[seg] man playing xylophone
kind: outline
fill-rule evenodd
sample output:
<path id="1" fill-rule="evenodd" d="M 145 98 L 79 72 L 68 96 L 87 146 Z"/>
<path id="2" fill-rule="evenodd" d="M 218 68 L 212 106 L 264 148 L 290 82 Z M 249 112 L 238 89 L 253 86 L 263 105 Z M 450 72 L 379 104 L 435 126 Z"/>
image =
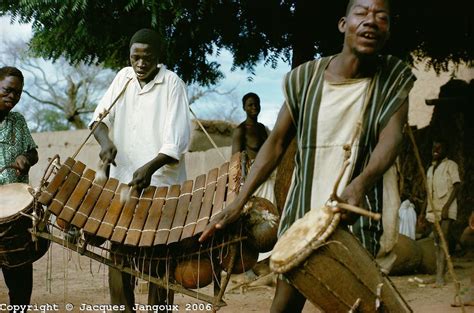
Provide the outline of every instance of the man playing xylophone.
<path id="1" fill-rule="evenodd" d="M 100 115 L 118 96 L 118 101 L 109 114 L 95 129 L 94 135 L 101 147 L 100 157 L 104 164 L 112 164 L 110 176 L 140 190 L 150 185 L 159 186 L 168 186 L 182 183 L 186 177 L 184 159 L 190 137 L 190 122 L 185 84 L 178 76 L 159 63 L 159 40 L 157 32 L 147 29 L 141 29 L 134 34 L 129 45 L 131 67 L 124 68 L 119 72 L 96 108 L 91 126 L 98 120 Z M 113 268 L 109 268 L 109 285 L 112 304 L 126 305 L 126 312 L 133 312 L 134 302 L 134 278 Z M 149 305 L 173 303 L 173 293 L 150 283 L 148 299 Z M 123 89 L 123 94 L 119 96 Z"/>
<path id="2" fill-rule="evenodd" d="M 217 229 L 222 229 L 238 218 L 244 205 L 260 184 L 264 182 L 276 167 L 292 139 L 296 136 L 297 145 L 296 164 L 290 189 L 281 219 L 279 230 L 280 236 L 298 219 L 311 209 L 322 208 L 330 196 L 335 182 L 344 161 L 344 150 L 361 122 L 361 131 L 351 147 L 350 167 L 343 176 L 338 192 L 340 201 L 367 208 L 374 212 L 382 212 L 383 175 L 395 161 L 402 138 L 403 127 L 407 120 L 408 96 L 415 79 L 407 65 L 392 56 L 383 56 L 379 54 L 390 34 L 390 8 L 388 0 L 350 0 L 345 14 L 338 23 L 338 28 L 344 35 L 344 46 L 339 54 L 307 62 L 294 69 L 285 76 L 283 84 L 285 99 L 273 131 L 260 150 L 244 185 L 235 201 L 228 205 L 223 212 L 210 223 L 199 240 L 204 241 Z M 353 230 L 367 250 L 375 256 L 380 246 L 379 241 L 382 231 L 382 221 L 370 221 L 364 217 L 357 218 L 343 210 L 340 218 L 347 224 L 354 223 Z M 271 312 L 300 312 L 306 300 L 302 294 L 284 279 L 279 278 Z"/>

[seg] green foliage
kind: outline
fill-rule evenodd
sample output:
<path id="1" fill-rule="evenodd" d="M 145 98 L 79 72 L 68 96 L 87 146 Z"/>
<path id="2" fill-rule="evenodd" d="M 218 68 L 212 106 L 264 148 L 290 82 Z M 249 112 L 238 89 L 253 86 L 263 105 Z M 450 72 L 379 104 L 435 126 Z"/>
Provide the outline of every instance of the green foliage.
<path id="1" fill-rule="evenodd" d="M 261 61 L 272 66 L 281 58 L 296 65 L 315 56 L 331 54 L 339 51 L 342 44 L 342 37 L 337 31 L 337 22 L 345 10 L 346 1 L 290 0 L 106 0 L 99 1 L 80 0 L 11 0 L 0 2 L 0 15 L 10 14 L 19 22 L 33 22 L 33 36 L 31 47 L 37 54 L 47 58 L 57 59 L 62 55 L 72 62 L 102 62 L 115 69 L 128 64 L 128 40 L 138 28 L 146 27 L 156 29 L 162 37 L 162 61 L 177 72 L 185 81 L 208 85 L 217 82 L 222 76 L 217 63 L 208 60 L 210 55 L 222 49 L 229 49 L 234 57 L 234 68 L 246 69 L 252 72 L 256 64 Z M 457 63 L 472 60 L 472 27 L 470 0 L 453 0 L 448 2 L 440 0 L 392 1 L 393 21 L 393 33 L 387 51 L 411 62 L 411 52 L 415 58 L 429 58 L 432 66 L 437 70 L 446 69 L 449 59 Z"/>
<path id="2" fill-rule="evenodd" d="M 46 109 L 38 112 L 37 120 L 42 122 L 38 124 L 37 123 L 35 131 L 41 132 L 48 131 L 60 131 L 69 130 L 70 126 L 64 118 L 64 114 L 60 112 L 50 109 Z"/>

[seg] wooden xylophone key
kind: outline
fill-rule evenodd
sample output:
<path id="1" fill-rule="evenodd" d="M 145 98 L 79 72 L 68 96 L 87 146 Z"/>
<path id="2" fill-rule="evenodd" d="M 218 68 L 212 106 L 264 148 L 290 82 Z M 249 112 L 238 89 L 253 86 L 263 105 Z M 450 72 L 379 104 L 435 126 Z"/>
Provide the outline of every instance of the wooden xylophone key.
<path id="1" fill-rule="evenodd" d="M 156 233 L 154 241 L 154 245 L 166 244 L 169 234 L 172 223 L 175 213 L 178 200 L 180 193 L 180 185 L 172 185 L 169 190 L 163 210 L 159 225 Z"/>
<path id="2" fill-rule="evenodd" d="M 63 165 L 61 166 L 56 174 L 45 190 L 43 191 L 37 201 L 44 205 L 49 205 L 64 181 L 67 176 L 70 172 L 76 161 L 71 158 L 67 158 Z"/>
<path id="3" fill-rule="evenodd" d="M 219 175 L 217 180 L 216 193 L 213 206 L 211 215 L 209 220 L 211 220 L 218 214 L 222 211 L 225 198 L 226 194 L 227 180 L 228 178 L 229 162 L 227 162 L 222 165 L 221 166 L 219 170 Z"/>
<path id="4" fill-rule="evenodd" d="M 50 212 L 57 216 L 59 215 L 66 203 L 73 192 L 80 179 L 85 168 L 85 164 L 79 161 L 77 161 L 72 168 L 66 179 L 57 193 L 54 197 L 48 208 Z"/>
<path id="5" fill-rule="evenodd" d="M 144 190 L 140 198 L 137 206 L 131 223 L 126 236 L 124 243 L 126 245 L 137 246 L 140 240 L 141 234 L 148 215 L 148 212 L 154 196 L 156 189 L 153 185 Z"/>
<path id="6" fill-rule="evenodd" d="M 78 208 L 82 202 L 86 195 L 93 181 L 95 176 L 95 172 L 91 169 L 87 169 L 80 179 L 80 180 L 67 202 L 60 214 L 58 215 L 58 219 L 67 222 L 65 223 L 70 223 L 74 216 Z"/>
<path id="7" fill-rule="evenodd" d="M 193 185 L 193 180 L 188 180 L 183 183 L 177 206 L 176 211 L 171 228 L 167 243 L 168 245 L 179 241 L 181 236 L 191 200 Z"/>
<path id="8" fill-rule="evenodd" d="M 119 219 L 115 227 L 111 238 L 109 239 L 113 242 L 121 244 L 124 240 L 133 217 L 134 211 L 139 199 L 139 195 L 135 188 L 132 188 L 131 197 L 128 199 L 123 208 Z"/>
<path id="9" fill-rule="evenodd" d="M 204 174 L 197 177 L 193 192 L 191 201 L 187 215 L 182 234 L 180 239 L 184 239 L 192 237 L 194 232 L 199 215 L 201 209 L 202 201 L 204 195 L 206 180 L 206 175 Z"/>
<path id="10" fill-rule="evenodd" d="M 101 179 L 100 181 L 94 180 L 92 185 L 87 194 L 84 200 L 77 211 L 71 222 L 71 224 L 79 228 L 83 228 L 84 225 L 88 219 L 89 215 L 98 199 L 101 193 L 106 181 Z"/>
<path id="11" fill-rule="evenodd" d="M 202 232 L 205 228 L 208 223 L 212 210 L 212 208 L 216 186 L 218 174 L 218 169 L 217 168 L 210 170 L 208 174 L 208 178 L 206 184 L 206 188 L 201 208 L 197 222 L 193 235 L 195 235 Z"/>
<path id="12" fill-rule="evenodd" d="M 102 191 L 102 192 L 84 227 L 84 232 L 89 233 L 87 234 L 95 235 L 100 226 L 100 225 L 108 207 L 109 207 L 114 196 L 119 197 L 119 195 L 116 191 L 119 184 L 118 180 L 114 178 L 109 178 Z"/>
<path id="13" fill-rule="evenodd" d="M 161 218 L 163 206 L 165 202 L 168 191 L 168 187 L 159 187 L 156 191 L 151 205 L 145 225 L 143 229 L 139 244 L 140 247 L 151 247 L 154 241 L 156 230 L 159 224 Z"/>
<path id="14" fill-rule="evenodd" d="M 121 190 L 125 188 L 129 189 L 128 185 L 122 183 L 118 188 L 116 194 L 113 199 L 109 209 L 107 211 L 98 230 L 96 235 L 101 238 L 110 239 L 117 221 L 119 220 L 120 214 L 124 205 L 120 198 Z"/>

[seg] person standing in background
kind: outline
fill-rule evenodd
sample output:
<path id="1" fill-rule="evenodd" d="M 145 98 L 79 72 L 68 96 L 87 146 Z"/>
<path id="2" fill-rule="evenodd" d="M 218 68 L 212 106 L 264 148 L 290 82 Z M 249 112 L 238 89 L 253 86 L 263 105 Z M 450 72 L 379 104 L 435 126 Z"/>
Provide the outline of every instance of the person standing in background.
<path id="1" fill-rule="evenodd" d="M 456 220 L 457 216 L 457 199 L 456 199 L 460 184 L 460 180 L 458 166 L 455 162 L 447 158 L 446 151 L 446 143 L 440 140 L 434 140 L 432 148 L 432 163 L 427 172 L 428 197 L 432 200 L 428 202 L 426 213 L 426 220 L 431 223 L 435 242 L 436 264 L 436 278 L 435 287 L 442 287 L 445 283 L 446 261 L 446 257 L 441 245 L 440 238 L 433 223 L 437 220 L 440 224 L 444 239 L 448 236 L 451 224 Z"/>

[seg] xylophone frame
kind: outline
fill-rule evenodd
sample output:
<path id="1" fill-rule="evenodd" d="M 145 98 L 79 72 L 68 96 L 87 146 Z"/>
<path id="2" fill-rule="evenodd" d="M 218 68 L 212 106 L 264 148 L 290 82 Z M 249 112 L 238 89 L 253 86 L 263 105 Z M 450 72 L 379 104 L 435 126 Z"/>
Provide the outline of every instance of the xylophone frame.
<path id="1" fill-rule="evenodd" d="M 56 215 L 46 207 L 44 217 L 37 223 L 37 227 L 34 231 L 34 235 L 41 237 L 67 248 L 72 251 L 76 252 L 118 270 L 148 281 L 157 285 L 165 289 L 168 288 L 178 293 L 184 294 L 193 298 L 204 301 L 213 305 L 214 312 L 223 306 L 227 305 L 222 299 L 234 269 L 237 257 L 238 249 L 238 245 L 246 238 L 233 233 L 224 245 L 229 245 L 229 254 L 230 258 L 229 267 L 226 275 L 222 277 L 220 272 L 213 278 L 214 286 L 214 297 L 198 291 L 188 289 L 178 284 L 176 284 L 166 279 L 159 278 L 139 271 L 131 267 L 118 264 L 112 260 L 102 256 L 88 249 L 89 244 L 86 240 L 82 242 L 74 243 L 70 242 L 64 238 L 54 235 L 48 231 L 48 224 L 51 214 Z M 247 158 L 234 155 L 231 160 L 239 159 L 241 169 L 245 170 L 246 166 Z M 239 189 L 235 189 L 233 196 L 234 198 Z M 241 181 L 238 181 L 236 187 L 241 185 Z M 38 201 L 45 205 L 41 200 Z M 242 176 L 239 180 L 243 180 Z M 210 249 L 215 249 L 215 246 Z"/>
<path id="2" fill-rule="evenodd" d="M 216 280 L 214 277 L 214 297 L 201 292 L 188 289 L 180 285 L 136 270 L 130 267 L 119 264 L 90 250 L 87 249 L 88 245 L 87 240 L 81 244 L 77 243 L 72 243 L 65 239 L 54 235 L 50 232 L 46 231 L 47 227 L 46 221 L 49 219 L 50 213 L 46 210 L 44 219 L 38 223 L 37 228 L 35 232 L 35 236 L 40 237 L 60 245 L 70 250 L 113 268 L 136 277 L 157 285 L 164 289 L 168 288 L 174 291 L 205 302 L 213 305 L 212 311 L 216 312 L 219 308 L 228 305 L 222 299 L 234 269 L 237 257 L 238 244 L 247 237 L 236 237 L 225 244 L 230 245 L 229 250 L 230 256 L 229 269 L 225 276 L 220 278 L 221 280 L 219 285 L 216 285 Z M 217 277 L 221 277 L 220 272 Z"/>

